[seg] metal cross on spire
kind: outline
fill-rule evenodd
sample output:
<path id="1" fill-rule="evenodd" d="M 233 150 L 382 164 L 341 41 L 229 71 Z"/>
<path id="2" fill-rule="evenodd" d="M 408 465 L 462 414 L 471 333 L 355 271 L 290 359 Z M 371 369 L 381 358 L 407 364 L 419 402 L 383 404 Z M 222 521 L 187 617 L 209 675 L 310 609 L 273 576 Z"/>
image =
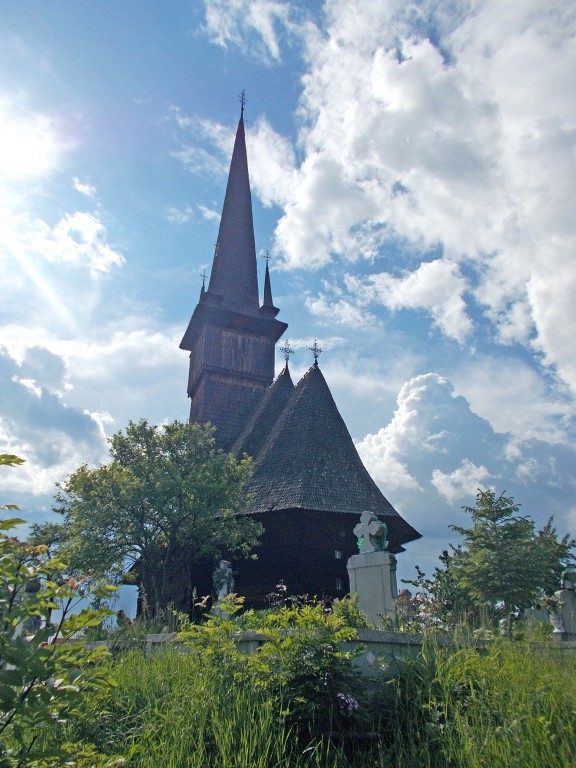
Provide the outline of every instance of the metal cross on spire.
<path id="1" fill-rule="evenodd" d="M 318 358 L 320 354 L 321 354 L 323 350 L 318 346 L 316 338 L 313 345 L 308 349 L 313 352 L 314 360 L 314 365 L 317 366 L 318 364 Z"/>
<path id="2" fill-rule="evenodd" d="M 290 347 L 288 339 L 286 339 L 283 345 L 278 349 L 283 353 L 287 366 L 288 364 L 290 355 L 294 353 L 294 349 Z"/>
<path id="3" fill-rule="evenodd" d="M 270 255 L 268 250 L 267 248 L 263 257 L 267 265 L 268 265 L 272 257 Z"/>
<path id="4" fill-rule="evenodd" d="M 200 274 L 200 275 L 202 279 L 202 289 L 204 292 L 205 288 L 205 283 L 207 276 L 206 268 L 205 270 L 204 268 Z"/>
<path id="5" fill-rule="evenodd" d="M 246 104 L 246 100 L 245 89 L 243 89 L 238 97 L 241 105 L 241 117 L 243 117 L 245 104 Z"/>

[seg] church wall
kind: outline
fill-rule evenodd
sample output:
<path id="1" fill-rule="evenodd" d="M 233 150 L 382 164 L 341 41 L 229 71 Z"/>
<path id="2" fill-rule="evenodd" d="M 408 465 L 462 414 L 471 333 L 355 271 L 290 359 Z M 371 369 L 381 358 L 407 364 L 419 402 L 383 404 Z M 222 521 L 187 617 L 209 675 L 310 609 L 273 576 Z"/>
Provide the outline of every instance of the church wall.
<path id="1" fill-rule="evenodd" d="M 246 372 L 256 376 L 263 376 L 269 385 L 273 382 L 273 362 L 274 344 L 268 339 L 249 335 L 244 332 L 240 333 L 226 329 L 208 327 L 205 331 L 205 338 L 203 350 L 204 364 L 233 370 L 239 373 Z"/>
<path id="2" fill-rule="evenodd" d="M 255 550 L 258 559 L 233 563 L 234 570 L 238 572 L 236 580 L 236 591 L 245 596 L 250 604 L 261 605 L 266 603 L 266 595 L 274 591 L 277 583 L 282 579 L 287 587 L 287 595 L 307 595 L 311 597 L 344 597 L 350 589 L 346 564 L 349 557 L 358 553 L 357 540 L 352 531 L 359 519 L 359 514 L 350 514 L 296 509 L 273 511 L 255 515 L 255 519 L 262 524 L 265 530 L 260 546 Z"/>

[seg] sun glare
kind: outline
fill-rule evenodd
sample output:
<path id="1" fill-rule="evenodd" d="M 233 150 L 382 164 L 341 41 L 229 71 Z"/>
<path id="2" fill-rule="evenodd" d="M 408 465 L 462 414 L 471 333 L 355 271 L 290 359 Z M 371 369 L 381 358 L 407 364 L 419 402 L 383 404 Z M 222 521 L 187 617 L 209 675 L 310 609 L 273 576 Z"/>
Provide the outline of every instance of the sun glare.
<path id="1" fill-rule="evenodd" d="M 0 174 L 7 180 L 20 180 L 30 177 L 42 176 L 54 168 L 61 150 L 58 143 L 52 120 L 40 114 L 26 113 L 5 100 L 0 100 Z"/>

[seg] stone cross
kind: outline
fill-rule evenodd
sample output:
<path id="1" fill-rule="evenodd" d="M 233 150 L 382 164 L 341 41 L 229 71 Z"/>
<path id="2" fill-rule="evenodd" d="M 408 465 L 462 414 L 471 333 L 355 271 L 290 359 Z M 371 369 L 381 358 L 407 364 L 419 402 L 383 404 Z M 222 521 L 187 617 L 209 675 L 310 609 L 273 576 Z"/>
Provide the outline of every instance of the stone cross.
<path id="1" fill-rule="evenodd" d="M 364 554 L 372 552 L 383 551 L 387 545 L 387 526 L 375 515 L 368 511 L 363 511 L 360 518 L 360 523 L 356 525 L 353 531 L 358 540 L 360 554 Z"/>

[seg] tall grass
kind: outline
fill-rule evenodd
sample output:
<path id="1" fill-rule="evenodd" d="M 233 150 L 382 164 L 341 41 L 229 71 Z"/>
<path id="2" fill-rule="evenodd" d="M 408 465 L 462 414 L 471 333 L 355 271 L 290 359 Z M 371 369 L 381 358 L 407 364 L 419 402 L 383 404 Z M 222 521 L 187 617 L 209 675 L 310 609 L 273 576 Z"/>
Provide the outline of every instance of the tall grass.
<path id="1" fill-rule="evenodd" d="M 421 660 L 408 664 L 403 674 L 393 683 L 394 697 L 389 713 L 396 723 L 389 730 L 393 736 L 387 754 L 391 765 L 427 768 L 483 768 L 495 766 L 510 768 L 568 768 L 576 765 L 576 659 L 552 647 L 532 647 L 528 644 L 494 641 L 484 647 L 468 646 L 442 648 L 432 642 L 426 646 Z"/>
<path id="2" fill-rule="evenodd" d="M 498 639 L 480 645 L 461 643 L 442 648 L 431 639 L 425 642 L 421 658 L 407 663 L 395 678 L 367 682 L 357 677 L 362 712 L 357 725 L 351 724 L 352 736 L 377 732 L 381 739 L 365 742 L 349 739 L 344 746 L 320 735 L 325 726 L 292 718 L 297 691 L 287 689 L 287 683 L 264 685 L 262 673 L 228 652 L 197 653 L 169 647 L 145 657 L 141 651 L 132 651 L 113 660 L 110 670 L 116 685 L 111 693 L 93 695 L 68 729 L 67 738 L 88 749 L 92 747 L 105 755 L 126 754 L 130 768 L 359 768 L 573 768 L 576 764 L 576 657 L 550 644 L 535 645 Z M 318 715 L 310 708 L 311 719 Z"/>
<path id="3" fill-rule="evenodd" d="M 123 752 L 129 756 L 129 765 L 137 768 L 260 768 L 344 766 L 342 751 L 328 744 L 303 745 L 286 720 L 282 699 L 243 679 L 236 679 L 234 667 L 223 660 L 218 664 L 199 665 L 195 656 L 168 647 L 146 659 L 141 652 L 132 651 L 114 664 L 115 687 L 112 696 L 94 698 L 80 718 L 70 727 L 69 738 L 93 744 L 101 753 L 110 754 Z"/>

